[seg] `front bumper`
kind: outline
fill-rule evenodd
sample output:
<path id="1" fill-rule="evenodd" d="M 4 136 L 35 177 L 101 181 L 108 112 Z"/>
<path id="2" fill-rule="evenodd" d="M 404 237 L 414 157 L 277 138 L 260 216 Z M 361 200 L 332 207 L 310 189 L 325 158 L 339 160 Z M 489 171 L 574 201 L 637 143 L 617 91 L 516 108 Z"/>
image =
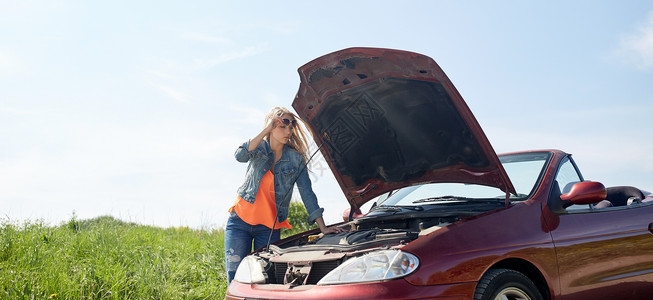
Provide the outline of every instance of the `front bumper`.
<path id="1" fill-rule="evenodd" d="M 238 300 L 255 298 L 256 299 L 355 299 L 359 300 L 372 299 L 472 299 L 476 282 L 443 285 L 421 286 L 415 286 L 402 279 L 382 282 L 364 283 L 337 285 L 325 286 L 309 285 L 292 287 L 288 285 L 268 284 L 244 284 L 232 280 L 226 295 L 226 299 Z"/>

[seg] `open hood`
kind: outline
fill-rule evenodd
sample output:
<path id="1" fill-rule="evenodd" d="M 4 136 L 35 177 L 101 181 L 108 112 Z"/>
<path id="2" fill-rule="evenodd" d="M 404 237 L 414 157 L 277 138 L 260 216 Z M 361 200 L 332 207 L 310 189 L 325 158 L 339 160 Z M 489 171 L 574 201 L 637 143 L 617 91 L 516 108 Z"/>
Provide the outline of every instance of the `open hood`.
<path id="1" fill-rule="evenodd" d="M 395 189 L 419 183 L 436 182 L 451 182 L 486 185 L 496 187 L 507 193 L 516 193 L 496 154 L 475 118 L 454 86 L 433 59 L 420 54 L 398 50 L 371 48 L 349 48 L 320 57 L 299 68 L 300 86 L 292 105 L 300 117 L 307 122 L 320 149 L 352 207 L 356 209 L 374 197 Z"/>

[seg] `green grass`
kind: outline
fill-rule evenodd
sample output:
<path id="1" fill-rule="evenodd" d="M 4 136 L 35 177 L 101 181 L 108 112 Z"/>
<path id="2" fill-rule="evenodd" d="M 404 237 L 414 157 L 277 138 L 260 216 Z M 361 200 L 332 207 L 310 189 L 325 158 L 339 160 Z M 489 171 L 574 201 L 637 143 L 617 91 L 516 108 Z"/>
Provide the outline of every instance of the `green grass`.
<path id="1" fill-rule="evenodd" d="M 0 224 L 0 299 L 142 299 L 223 299 L 226 291 L 226 273 L 224 267 L 224 230 L 198 230 L 186 228 L 162 228 L 128 223 L 107 216 L 86 220 L 78 220 L 74 215 L 67 223 L 56 226 L 48 226 L 41 222 L 28 222 L 21 224 L 6 222 Z M 294 229 L 282 231 L 282 238 L 297 233 L 317 227 L 306 223 L 307 212 L 301 203 L 291 201 L 289 219 Z"/>
<path id="2" fill-rule="evenodd" d="M 73 217 L 68 223 L 53 227 L 46 226 L 39 222 L 30 222 L 20 225 L 5 222 L 0 228 L 0 299 L 47 299 L 51 297 L 59 299 L 223 299 L 226 288 L 226 274 L 224 268 L 224 232 L 220 230 L 195 230 L 187 228 L 161 228 L 122 222 L 111 217 L 101 217 L 81 221 Z"/>

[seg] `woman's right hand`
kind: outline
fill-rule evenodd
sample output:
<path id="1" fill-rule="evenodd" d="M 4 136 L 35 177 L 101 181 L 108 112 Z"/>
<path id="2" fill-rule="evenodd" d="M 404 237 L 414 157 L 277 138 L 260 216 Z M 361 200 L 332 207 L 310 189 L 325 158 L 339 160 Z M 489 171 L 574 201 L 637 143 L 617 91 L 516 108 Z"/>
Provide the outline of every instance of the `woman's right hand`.
<path id="1" fill-rule="evenodd" d="M 274 116 L 269 120 L 267 126 L 266 124 L 265 130 L 266 134 L 272 131 L 273 129 L 281 124 L 282 124 L 282 120 L 281 116 Z"/>
<path id="2" fill-rule="evenodd" d="M 274 116 L 274 117 L 270 119 L 266 125 L 258 135 L 251 139 L 250 140 L 248 151 L 253 151 L 259 144 L 263 139 L 266 136 L 277 126 L 282 123 L 281 118 L 280 116 Z"/>

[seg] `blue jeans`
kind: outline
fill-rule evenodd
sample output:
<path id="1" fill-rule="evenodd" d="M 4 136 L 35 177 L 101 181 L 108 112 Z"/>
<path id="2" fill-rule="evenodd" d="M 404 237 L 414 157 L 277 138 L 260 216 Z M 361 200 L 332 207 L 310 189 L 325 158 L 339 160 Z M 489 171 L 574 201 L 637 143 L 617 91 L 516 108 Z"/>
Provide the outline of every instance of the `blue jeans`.
<path id="1" fill-rule="evenodd" d="M 266 246 L 270 235 L 271 229 L 264 225 L 250 225 L 239 218 L 234 211 L 230 215 L 226 226 L 224 242 L 225 256 L 225 265 L 228 277 L 227 286 L 233 280 L 238 266 L 243 258 L 252 252 L 252 241 L 255 250 Z M 271 241 L 272 242 L 280 240 L 280 230 L 278 229 L 273 231 Z"/>

